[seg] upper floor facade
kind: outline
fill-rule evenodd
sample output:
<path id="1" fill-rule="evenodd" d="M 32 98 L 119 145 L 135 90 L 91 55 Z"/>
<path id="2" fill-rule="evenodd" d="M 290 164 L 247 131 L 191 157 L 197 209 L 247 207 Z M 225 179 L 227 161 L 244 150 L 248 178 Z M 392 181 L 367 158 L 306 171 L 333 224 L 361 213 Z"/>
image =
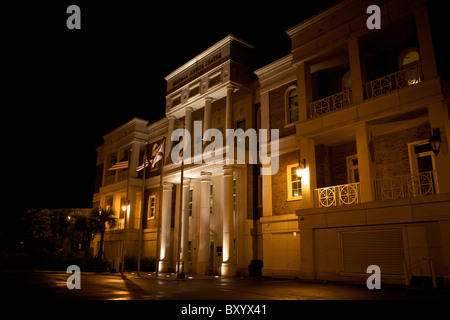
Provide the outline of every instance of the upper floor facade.
<path id="1" fill-rule="evenodd" d="M 366 26 L 368 1 L 343 1 L 286 31 L 292 42 L 291 54 L 255 71 L 259 80 L 259 99 L 261 106 L 261 128 L 278 128 L 280 132 L 281 163 L 287 166 L 282 173 L 287 186 L 281 199 L 272 192 L 279 177 L 266 178 L 264 185 L 268 191 L 264 193 L 266 215 L 279 214 L 304 208 L 323 207 L 403 197 L 450 192 L 448 125 L 449 86 L 441 79 L 437 66 L 427 5 L 427 1 L 384 1 L 380 2 L 382 29 L 369 30 Z M 435 128 L 440 128 L 441 148 L 439 155 L 432 152 L 428 142 Z M 300 161 L 304 162 L 306 176 L 299 183 L 294 174 Z M 289 205 L 278 205 L 283 200 Z"/>

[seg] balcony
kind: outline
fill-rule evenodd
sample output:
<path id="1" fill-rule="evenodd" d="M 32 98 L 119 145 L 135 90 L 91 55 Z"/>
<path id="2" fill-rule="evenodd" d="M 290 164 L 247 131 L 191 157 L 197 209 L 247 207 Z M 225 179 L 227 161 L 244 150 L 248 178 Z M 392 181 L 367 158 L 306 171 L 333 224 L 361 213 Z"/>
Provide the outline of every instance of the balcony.
<path id="1" fill-rule="evenodd" d="M 376 200 L 392 200 L 406 198 L 410 198 L 436 194 L 435 186 L 436 178 L 436 172 L 434 171 L 398 176 L 382 179 L 375 179 Z"/>
<path id="2" fill-rule="evenodd" d="M 347 184 L 316 189 L 315 192 L 316 202 L 319 208 L 326 207 L 339 206 L 360 203 L 360 183 L 351 183 Z"/>
<path id="3" fill-rule="evenodd" d="M 422 68 L 420 64 L 416 64 L 416 65 L 406 68 L 400 71 L 377 79 L 367 83 L 366 86 L 367 99 L 373 98 L 398 90 L 402 88 L 420 83 L 423 79 Z"/>
<path id="4" fill-rule="evenodd" d="M 346 90 L 325 98 L 312 102 L 310 106 L 310 118 L 314 118 L 333 111 L 338 110 L 351 105 L 352 103 L 352 89 Z"/>

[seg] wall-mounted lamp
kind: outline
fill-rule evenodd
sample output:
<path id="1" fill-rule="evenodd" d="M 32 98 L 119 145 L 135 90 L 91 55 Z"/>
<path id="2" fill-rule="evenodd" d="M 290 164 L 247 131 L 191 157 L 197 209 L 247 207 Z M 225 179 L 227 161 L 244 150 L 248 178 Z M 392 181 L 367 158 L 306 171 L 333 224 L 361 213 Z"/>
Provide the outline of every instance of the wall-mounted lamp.
<path id="1" fill-rule="evenodd" d="M 306 165 L 306 161 L 305 159 L 301 159 L 300 161 L 299 159 L 299 164 L 297 168 L 296 169 L 296 173 L 298 178 L 301 180 L 303 175 L 303 170 L 305 169 Z"/>
<path id="2" fill-rule="evenodd" d="M 440 132 L 440 128 L 433 128 L 433 134 L 428 141 L 431 146 L 434 153 L 436 157 L 440 150 L 441 140 Z"/>

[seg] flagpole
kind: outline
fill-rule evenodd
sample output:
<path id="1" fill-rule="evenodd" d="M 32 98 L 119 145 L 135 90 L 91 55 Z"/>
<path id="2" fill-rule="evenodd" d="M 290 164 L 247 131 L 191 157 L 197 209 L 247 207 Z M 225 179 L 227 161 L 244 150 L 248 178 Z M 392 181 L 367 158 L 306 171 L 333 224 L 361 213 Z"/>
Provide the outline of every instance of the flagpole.
<path id="1" fill-rule="evenodd" d="M 156 275 L 158 275 L 159 269 L 160 253 L 161 234 L 161 227 L 163 196 L 163 171 L 165 163 L 165 153 L 163 150 L 163 153 L 160 172 L 160 182 L 159 213 L 158 217 L 157 234 L 157 249 L 155 265 L 155 271 Z M 165 149 L 166 137 L 165 135 L 162 143 Z"/>
<path id="2" fill-rule="evenodd" d="M 126 201 L 126 208 L 124 216 L 124 228 L 123 237 L 122 258 L 121 273 L 123 277 L 124 269 L 124 263 L 126 247 L 127 220 L 129 203 L 129 192 L 130 172 L 130 163 L 131 151 L 132 149 L 128 150 L 128 175 L 127 180 Z"/>
<path id="3" fill-rule="evenodd" d="M 147 145 L 148 141 L 146 141 L 145 146 L 143 162 L 144 168 L 143 167 L 142 185 L 141 210 L 139 232 L 138 254 L 137 263 L 137 274 L 140 275 L 140 263 L 142 251 L 143 228 L 144 209 L 145 193 L 146 171 L 146 162 L 148 161 L 147 150 Z"/>

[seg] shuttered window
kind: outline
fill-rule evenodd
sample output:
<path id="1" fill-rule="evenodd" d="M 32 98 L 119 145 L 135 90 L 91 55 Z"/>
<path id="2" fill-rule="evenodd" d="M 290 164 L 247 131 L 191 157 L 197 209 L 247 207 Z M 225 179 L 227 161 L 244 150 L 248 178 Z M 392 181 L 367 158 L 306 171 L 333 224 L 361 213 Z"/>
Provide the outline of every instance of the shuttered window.
<path id="1" fill-rule="evenodd" d="M 402 229 L 394 229 L 392 230 L 383 230 L 348 232 L 342 232 L 343 271 L 351 273 L 366 273 L 368 265 L 379 265 L 382 274 L 386 274 L 399 275 L 404 273 L 403 262 L 405 258 Z"/>

